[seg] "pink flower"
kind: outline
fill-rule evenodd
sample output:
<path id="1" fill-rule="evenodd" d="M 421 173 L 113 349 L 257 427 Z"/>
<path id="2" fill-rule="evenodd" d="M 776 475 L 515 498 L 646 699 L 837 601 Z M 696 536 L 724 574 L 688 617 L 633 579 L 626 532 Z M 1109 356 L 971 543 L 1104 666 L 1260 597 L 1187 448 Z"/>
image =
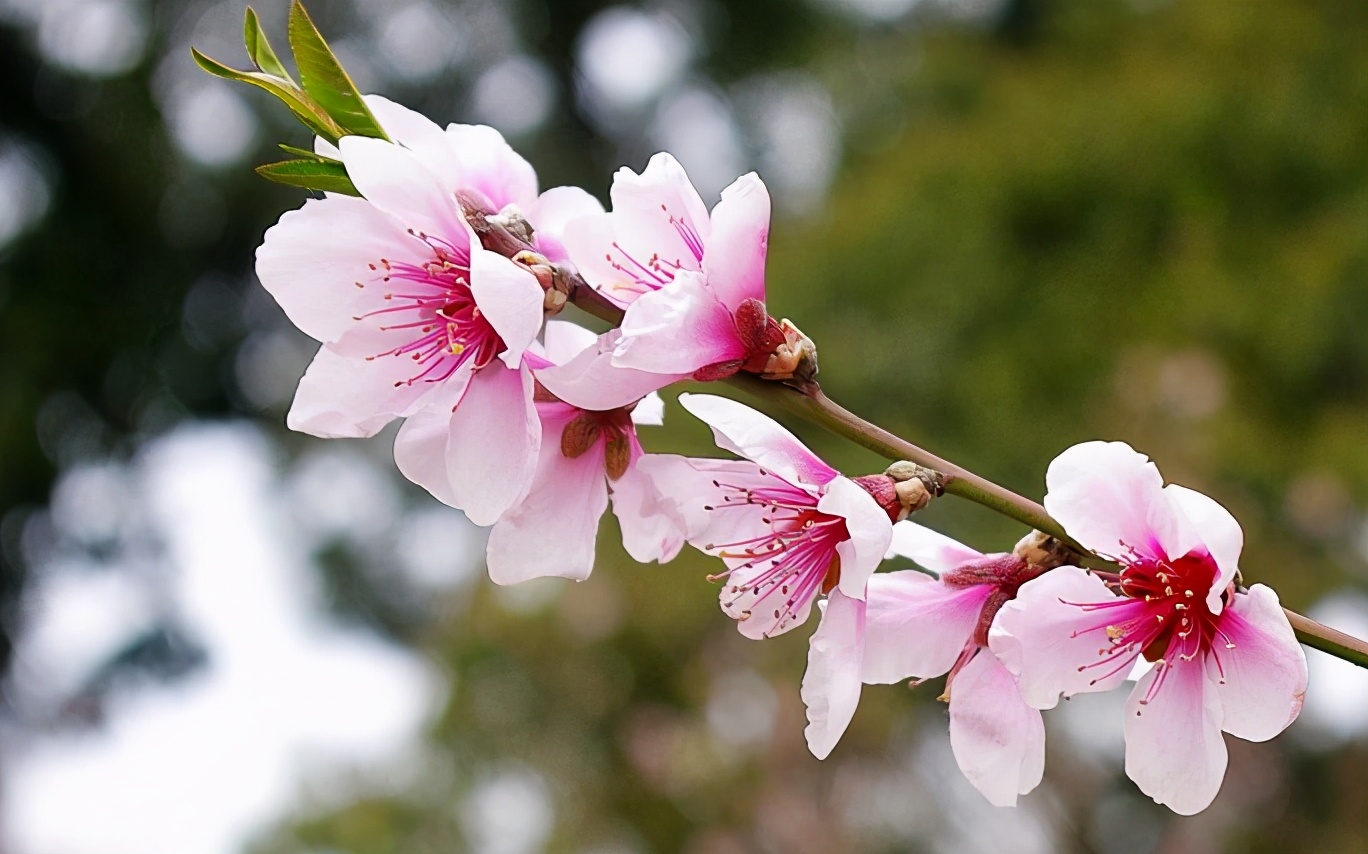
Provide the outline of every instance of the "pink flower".
<path id="1" fill-rule="evenodd" d="M 893 534 L 891 517 L 860 484 L 842 476 L 805 447 L 796 437 L 767 417 L 735 401 L 710 395 L 686 394 L 679 397 L 685 408 L 711 426 L 718 446 L 746 457 L 748 461 L 693 459 L 670 455 L 647 455 L 638 464 L 657 492 L 662 508 L 678 517 L 692 546 L 722 558 L 728 569 L 714 578 L 725 579 L 720 595 L 721 609 L 736 620 L 742 635 L 757 639 L 780 634 L 806 621 L 818 593 L 838 589 L 851 599 L 863 599 L 865 584 L 883 557 Z"/>
<path id="2" fill-rule="evenodd" d="M 300 330 L 324 343 L 299 385 L 287 422 L 291 428 L 323 437 L 368 437 L 396 417 L 409 418 L 396 443 L 396 459 L 406 475 L 465 510 L 476 523 L 489 524 L 524 495 L 533 474 L 540 427 L 532 402 L 533 377 L 523 355 L 542 327 L 544 290 L 528 268 L 481 246 L 465 216 L 471 203 L 558 223 L 598 205 L 580 191 L 553 190 L 538 197 L 533 170 L 490 128 L 454 126 L 445 131 L 415 113 L 379 98 L 367 101 L 397 143 L 361 137 L 343 137 L 336 151 L 362 198 L 329 194 L 285 215 L 268 232 L 257 254 L 257 276 Z"/>
<path id="3" fill-rule="evenodd" d="M 660 425 L 664 404 L 654 392 L 635 405 L 607 411 L 586 411 L 541 392 L 535 398 L 542 429 L 536 472 L 527 496 L 496 523 L 490 534 L 487 553 L 488 569 L 494 582 L 508 584 L 542 576 L 558 576 L 580 580 L 589 576 L 594 564 L 595 542 L 600 520 L 611 498 L 627 551 L 637 562 L 668 561 L 678 553 L 684 542 L 682 533 L 669 515 L 660 511 L 636 464 L 643 454 L 635 432 L 638 424 Z M 552 360 L 567 360 L 597 341 L 590 331 L 566 322 L 549 321 L 545 333 L 546 356 Z"/>
<path id="4" fill-rule="evenodd" d="M 1254 741 L 1270 740 L 1299 714 L 1307 681 L 1306 659 L 1272 590 L 1260 584 L 1241 592 L 1234 584 L 1244 535 L 1231 514 L 1207 496 L 1163 481 L 1155 465 L 1123 443 L 1090 442 L 1071 447 L 1053 461 L 1047 473 L 1046 508 L 1080 544 L 1123 565 L 1120 574 L 1091 573 L 1065 566 L 1023 586 L 1017 598 L 1003 607 L 990 635 L 990 646 L 1018 677 L 1022 695 L 1035 709 L 1053 708 L 1059 696 L 1119 686 L 1141 657 L 1154 664 L 1133 689 L 1126 705 L 1126 772 L 1144 792 L 1182 815 L 1204 810 L 1219 790 L 1228 758 L 1221 731 Z"/>
<path id="5" fill-rule="evenodd" d="M 891 684 L 910 679 L 923 680 L 949 673 L 943 698 L 949 703 L 951 747 L 959 767 L 978 790 L 994 805 L 1011 806 L 1040 782 L 1044 764 L 1044 730 L 1040 712 L 1024 703 L 1013 677 L 994 654 L 986 650 L 988 629 L 998 611 L 1022 583 L 1040 572 L 1012 554 L 985 555 L 911 522 L 895 524 L 891 553 L 903 555 L 940 574 L 939 581 L 915 570 L 876 574 L 868 580 L 866 602 L 849 599 L 836 590 L 829 595 L 819 629 L 812 635 L 802 695 L 808 710 L 807 744 L 818 759 L 827 756 L 852 720 L 863 684 Z"/>
<path id="6" fill-rule="evenodd" d="M 768 191 L 754 172 L 742 177 L 724 190 L 711 216 L 681 166 L 668 153 L 656 154 L 640 176 L 625 168 L 617 173 L 611 191 L 613 212 L 580 218 L 567 225 L 563 241 L 583 277 L 606 297 L 627 309 L 614 348 L 601 354 L 614 368 L 645 372 L 653 377 L 628 381 L 620 391 L 609 385 L 562 386 L 561 371 L 546 371 L 542 381 L 566 399 L 599 409 L 624 403 L 643 383 L 656 382 L 655 389 L 690 376 L 702 380 L 721 379 L 742 370 L 790 377 L 809 343 L 790 323 L 774 321 L 766 312 L 764 277 L 770 210 Z"/>

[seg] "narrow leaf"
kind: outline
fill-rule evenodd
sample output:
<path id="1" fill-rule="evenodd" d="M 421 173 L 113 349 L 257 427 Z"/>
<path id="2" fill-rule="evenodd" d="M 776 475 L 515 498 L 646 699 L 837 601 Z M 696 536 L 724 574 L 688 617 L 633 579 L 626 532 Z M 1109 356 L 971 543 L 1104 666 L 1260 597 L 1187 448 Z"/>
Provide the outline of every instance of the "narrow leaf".
<path id="1" fill-rule="evenodd" d="M 246 12 L 244 27 L 244 39 L 248 55 L 257 69 L 267 74 L 288 80 L 293 84 L 293 79 L 281 62 L 269 43 L 255 11 L 249 5 Z"/>
<path id="2" fill-rule="evenodd" d="M 281 143 L 277 146 L 284 152 L 306 160 L 313 160 L 340 164 L 341 162 L 334 158 L 319 154 L 317 152 Z"/>
<path id="3" fill-rule="evenodd" d="M 358 192 L 341 163 L 329 160 L 290 160 L 258 166 L 256 170 L 262 177 L 283 184 L 315 190 L 359 196 Z"/>
<path id="4" fill-rule="evenodd" d="M 340 64 L 299 1 L 293 0 L 289 17 L 289 38 L 304 89 L 346 133 L 385 139 L 389 138 L 366 105 L 355 85 Z"/>
<path id="5" fill-rule="evenodd" d="M 192 53 L 197 64 L 208 73 L 230 80 L 244 82 L 261 88 L 281 100 L 308 127 L 316 134 L 335 143 L 345 133 L 319 105 L 305 91 L 298 89 L 292 81 L 259 72 L 241 71 L 222 64 L 192 48 Z"/>

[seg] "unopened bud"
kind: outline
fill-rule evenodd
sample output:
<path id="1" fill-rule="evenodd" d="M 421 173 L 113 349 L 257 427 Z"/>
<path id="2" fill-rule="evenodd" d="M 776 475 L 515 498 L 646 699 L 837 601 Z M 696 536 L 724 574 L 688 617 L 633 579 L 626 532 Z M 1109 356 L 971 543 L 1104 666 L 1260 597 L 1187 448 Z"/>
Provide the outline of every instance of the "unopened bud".
<path id="1" fill-rule="evenodd" d="M 1057 538 L 1036 530 L 1028 534 L 1017 543 L 1012 553 L 1043 571 L 1076 562 L 1079 557 L 1073 549 Z"/>
<path id="2" fill-rule="evenodd" d="M 785 318 L 780 321 L 779 325 L 785 340 L 773 350 L 759 374 L 763 379 L 774 380 L 809 382 L 815 380 L 818 372 L 816 345 L 789 320 Z"/>
<path id="3" fill-rule="evenodd" d="M 944 475 L 934 470 L 906 461 L 898 461 L 889 466 L 884 474 L 895 483 L 895 489 L 899 502 L 907 510 L 904 516 L 922 509 L 930 503 L 932 499 L 941 496 L 944 491 Z"/>

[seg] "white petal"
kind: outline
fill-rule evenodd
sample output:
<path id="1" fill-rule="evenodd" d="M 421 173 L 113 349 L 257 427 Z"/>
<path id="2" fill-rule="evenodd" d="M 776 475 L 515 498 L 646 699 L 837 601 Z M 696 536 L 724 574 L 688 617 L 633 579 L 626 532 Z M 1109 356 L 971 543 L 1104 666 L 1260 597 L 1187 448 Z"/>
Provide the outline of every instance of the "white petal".
<path id="1" fill-rule="evenodd" d="M 1227 751 L 1220 729 L 1221 703 L 1214 686 L 1207 679 L 1202 661 L 1179 662 L 1167 667 L 1157 666 L 1138 683 L 1129 696 L 1125 707 L 1126 773 L 1144 793 L 1182 815 L 1192 815 L 1207 808 L 1219 790 L 1227 764 Z M 1150 695 L 1150 686 L 1166 670 L 1164 682 Z"/>
<path id="2" fill-rule="evenodd" d="M 875 574 L 868 582 L 866 596 L 866 647 L 861 679 L 869 684 L 891 684 L 914 678 L 932 678 L 948 672 L 974 633 L 983 607 L 993 588 L 986 585 L 954 588 L 915 571 L 905 571 Z"/>
<path id="3" fill-rule="evenodd" d="M 413 152 L 418 159 L 437 179 L 442 190 L 449 195 L 459 187 L 458 159 L 449 138 L 441 127 L 421 114 L 381 96 L 369 95 L 364 100 L 388 136 L 396 143 Z"/>
<path id="4" fill-rule="evenodd" d="M 545 325 L 543 336 L 546 357 L 557 365 L 563 365 L 587 349 L 596 346 L 599 336 L 584 327 L 566 321 L 548 320 Z"/>
<path id="5" fill-rule="evenodd" d="M 535 170 L 522 156 L 516 153 L 497 130 L 488 126 L 451 124 L 447 128 L 447 134 L 459 159 L 460 186 L 465 190 L 476 190 L 490 203 L 495 214 L 511 203 L 525 209 L 531 208 L 537 200 L 538 186 Z"/>
<path id="6" fill-rule="evenodd" d="M 1171 484 L 1164 488 L 1164 493 L 1179 514 L 1185 517 L 1199 542 L 1204 545 L 1220 570 L 1207 595 L 1206 602 L 1212 613 L 1220 614 L 1223 607 L 1223 594 L 1235 576 L 1243 544 L 1243 533 L 1241 527 L 1228 510 L 1206 495 L 1178 485 Z"/>
<path id="7" fill-rule="evenodd" d="M 301 209 L 285 213 L 277 224 L 268 229 L 256 255 L 256 273 L 263 286 L 276 299 L 293 324 L 312 337 L 325 342 L 335 341 L 356 323 L 356 317 L 380 306 L 385 289 L 373 267 L 383 259 L 419 265 L 432 258 L 426 246 L 406 233 L 404 224 L 364 199 L 345 196 L 331 196 L 322 200 L 307 200 Z"/>
<path id="8" fill-rule="evenodd" d="M 378 139 L 356 136 L 347 136 L 340 139 L 338 145 L 349 176 L 363 197 L 417 231 L 449 240 L 464 232 L 466 225 L 453 197 L 445 191 L 439 178 L 412 152 L 398 145 Z"/>
<path id="9" fill-rule="evenodd" d="M 544 317 L 543 305 L 544 295 L 540 285 L 531 272 L 507 258 L 472 244 L 470 264 L 472 294 L 481 311 L 506 345 L 506 349 L 500 356 L 509 368 L 517 368 L 525 351 L 536 338 L 541 329 Z"/>
<path id="10" fill-rule="evenodd" d="M 1105 654 L 1112 648 L 1104 629 L 1107 624 L 1120 624 L 1134 617 L 1145 605 L 1138 600 L 1120 601 L 1100 580 L 1078 568 L 1065 566 L 1051 571 L 1021 586 L 1016 598 L 1006 603 L 996 616 L 989 633 L 989 647 L 1018 679 L 1023 699 L 1037 709 L 1053 708 L 1061 695 L 1111 690 L 1125 680 L 1139 651 Z M 1082 605 L 1105 605 L 1099 609 L 1086 610 Z"/>
<path id="11" fill-rule="evenodd" d="M 556 365 L 538 369 L 536 373 L 538 380 L 555 396 L 577 407 L 595 411 L 604 411 L 626 406 L 677 380 L 687 378 L 688 375 L 668 375 L 617 367 L 612 363 L 615 346 L 620 337 L 620 330 L 613 329 L 602 335 L 594 346 L 581 350 L 575 357 Z"/>
<path id="12" fill-rule="evenodd" d="M 565 230 L 571 222 L 586 217 L 603 215 L 602 205 L 590 194 L 578 187 L 561 186 L 549 189 L 541 194 L 531 208 L 524 212 L 535 233 L 535 244 L 538 251 L 554 262 L 570 261 L 564 238 Z"/>
<path id="13" fill-rule="evenodd" d="M 1264 741 L 1276 736 L 1300 714 L 1308 678 L 1305 655 L 1273 590 L 1257 583 L 1246 593 L 1238 593 L 1218 625 L 1229 641 L 1218 635 L 1208 659 L 1208 678 L 1216 682 L 1224 713 L 1222 730 L 1251 741 Z"/>
<path id="14" fill-rule="evenodd" d="M 814 454 L 790 432 L 768 417 L 745 405 L 727 398 L 703 394 L 680 394 L 679 401 L 684 408 L 711 427 L 718 447 L 747 458 L 792 484 L 820 487 L 839 477 L 839 473 Z"/>
<path id="15" fill-rule="evenodd" d="M 540 438 L 540 423 L 532 403 L 532 380 L 530 371 L 506 369 L 496 361 L 475 374 L 460 404 L 452 414 L 450 421 L 451 437 L 447 446 L 447 472 L 457 504 L 476 525 L 490 525 L 526 495 L 535 471 Z"/>
<path id="16" fill-rule="evenodd" d="M 290 429 L 326 438 L 364 437 L 373 435 L 396 417 L 404 417 L 436 399 L 437 384 L 405 382 L 413 373 L 411 361 L 393 358 L 361 359 L 338 355 L 325 345 L 317 354 L 300 382 L 287 422 Z M 469 368 L 463 368 L 443 382 L 444 394 L 458 391 L 470 378 Z"/>
<path id="17" fill-rule="evenodd" d="M 966 564 L 984 561 L 985 555 L 951 538 L 908 520 L 904 520 L 893 526 L 893 538 L 886 557 L 902 556 L 912 560 L 922 567 L 938 574 L 943 574 Z"/>
<path id="18" fill-rule="evenodd" d="M 862 656 L 864 604 L 846 597 L 834 590 L 826 602 L 818 628 L 810 638 L 807 669 L 802 682 L 801 697 L 806 707 L 808 723 L 804 733 L 810 750 L 819 760 L 827 757 L 848 726 L 856 710 L 861 691 L 860 666 Z"/>
<path id="19" fill-rule="evenodd" d="M 637 298 L 627 309 L 621 326 L 622 336 L 614 362 L 618 366 L 672 375 L 687 375 L 705 366 L 745 358 L 748 352 L 740 340 L 731 311 L 718 300 L 699 274 L 681 273 L 667 286 Z"/>
<path id="20" fill-rule="evenodd" d="M 544 433 L 536 473 L 526 497 L 495 523 L 490 533 L 487 552 L 488 569 L 492 580 L 499 584 L 512 584 L 534 578 L 552 576 L 581 580 L 588 577 L 594 565 L 595 545 L 600 519 L 609 504 L 601 439 L 575 459 L 566 458 L 560 450 L 560 434 L 571 418 L 562 417 L 543 425 Z"/>
<path id="21" fill-rule="evenodd" d="M 1124 443 L 1095 441 L 1076 445 L 1066 450 L 1051 462 L 1046 474 L 1047 492 L 1044 503 L 1047 510 L 1080 544 L 1105 556 L 1122 557 L 1131 549 L 1150 557 L 1181 557 L 1187 550 L 1165 556 L 1164 546 L 1177 543 L 1176 518 L 1169 501 L 1164 497 L 1162 479 L 1156 465 Z"/>
<path id="22" fill-rule="evenodd" d="M 619 522 L 624 548 L 633 559 L 642 563 L 655 561 L 661 563 L 669 562 L 678 554 L 686 540 L 686 528 L 684 520 L 674 512 L 672 506 L 660 500 L 651 483 L 641 472 L 638 463 L 643 457 L 638 457 L 620 478 L 610 484 L 613 511 Z"/>
<path id="23" fill-rule="evenodd" d="M 447 444 L 451 433 L 449 425 L 452 407 L 434 407 L 414 415 L 405 421 L 395 438 L 394 456 L 397 467 L 406 478 L 422 487 L 447 506 L 457 507 L 457 498 L 452 489 L 446 466 Z"/>
<path id="24" fill-rule="evenodd" d="M 747 298 L 765 302 L 765 266 L 770 216 L 770 199 L 764 184 L 755 173 L 749 173 L 723 190 L 721 200 L 712 213 L 712 230 L 703 264 L 708 283 L 722 303 L 733 310 Z"/>
<path id="25" fill-rule="evenodd" d="M 850 538 L 836 546 L 841 559 L 839 586 L 847 597 L 862 599 L 867 582 L 883 559 L 892 537 L 892 523 L 887 514 L 869 493 L 848 478 L 838 477 L 828 482 L 817 506 L 819 511 L 844 518 Z"/>
<path id="26" fill-rule="evenodd" d="M 950 687 L 950 744 L 957 763 L 968 780 L 995 806 L 1015 806 L 1017 797 L 1034 789 L 1042 779 L 1045 759 L 1045 732 L 1040 712 L 1024 703 L 1012 676 L 990 651 L 982 650 L 956 674 Z"/>

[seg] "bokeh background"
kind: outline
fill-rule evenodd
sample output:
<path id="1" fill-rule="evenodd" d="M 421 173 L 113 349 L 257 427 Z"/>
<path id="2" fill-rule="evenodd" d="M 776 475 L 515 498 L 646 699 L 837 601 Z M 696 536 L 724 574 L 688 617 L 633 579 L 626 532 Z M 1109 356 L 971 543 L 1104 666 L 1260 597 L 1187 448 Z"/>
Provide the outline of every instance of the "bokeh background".
<path id="1" fill-rule="evenodd" d="M 0 729 L 0 850 L 7 854 L 536 854 L 815 852 L 1366 852 L 1368 844 L 1368 678 L 1314 651 L 1307 710 L 1284 736 L 1263 746 L 1230 739 L 1230 772 L 1213 807 L 1180 819 L 1141 796 L 1121 773 L 1121 695 L 1080 697 L 1050 714 L 1046 782 L 1014 811 L 990 808 L 954 769 L 938 686 L 868 688 L 849 734 L 825 763 L 806 754 L 798 692 L 807 631 L 751 644 L 719 613 L 705 563 L 688 555 L 665 567 L 631 565 L 607 521 L 592 579 L 497 589 L 482 576 L 482 532 L 394 474 L 388 432 L 372 441 L 326 442 L 285 432 L 282 415 L 313 349 L 254 282 L 251 255 L 264 229 L 302 197 L 252 175 L 277 141 L 307 145 L 306 135 L 269 96 L 199 73 L 188 46 L 241 66 L 239 0 L 0 0 Z M 1246 527 L 1245 578 L 1275 585 L 1288 605 L 1365 636 L 1368 617 L 1368 5 L 1349 0 L 1218 3 L 1192 0 L 315 0 L 310 10 L 360 84 L 445 120 L 493 123 L 538 167 L 544 186 L 572 182 L 605 197 L 613 170 L 666 148 L 681 157 L 709 201 L 739 173 L 757 168 L 777 199 L 768 273 L 771 311 L 794 318 L 819 344 L 826 390 L 850 408 L 1016 490 L 1039 497 L 1048 460 L 1076 440 L 1121 438 L 1150 453 L 1167 477 L 1210 493 Z M 946 498 L 924 514 L 929 522 L 986 550 L 1007 549 L 1023 531 L 977 507 Z M 668 426 L 645 439 L 652 448 L 706 452 L 706 430 L 671 403 Z M 800 424 L 794 429 L 849 474 L 879 471 L 883 462 Z M 258 4 L 269 33 L 284 34 L 284 0 Z"/>

